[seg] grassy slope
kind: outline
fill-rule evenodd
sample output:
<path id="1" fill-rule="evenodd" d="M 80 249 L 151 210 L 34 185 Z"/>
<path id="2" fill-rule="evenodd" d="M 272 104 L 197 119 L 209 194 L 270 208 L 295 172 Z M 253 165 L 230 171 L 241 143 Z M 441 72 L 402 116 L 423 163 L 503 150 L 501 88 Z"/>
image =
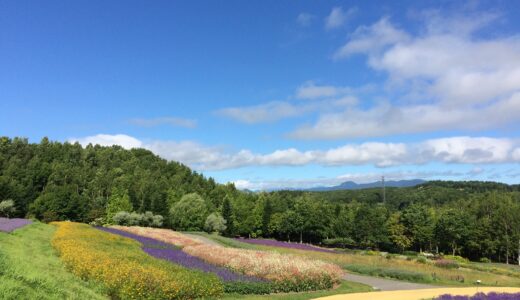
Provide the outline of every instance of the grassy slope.
<path id="1" fill-rule="evenodd" d="M 427 283 L 443 285 L 474 285 L 475 280 L 481 280 L 483 285 L 496 286 L 512 286 L 516 287 L 520 286 L 520 268 L 512 268 L 504 265 L 502 266 L 493 265 L 493 270 L 483 267 L 476 263 L 470 263 L 459 269 L 442 269 L 429 264 L 423 264 L 412 261 L 393 259 L 389 259 L 379 256 L 375 256 L 355 254 L 334 254 L 266 246 L 249 244 L 223 237 L 204 233 L 196 233 L 214 240 L 225 246 L 239 248 L 265 250 L 271 250 L 284 253 L 288 253 L 310 257 L 335 263 L 347 270 L 355 271 L 360 273 L 374 276 L 389 277 L 415 282 Z M 414 278 L 413 274 L 418 275 L 425 275 L 420 279 Z M 432 281 L 431 277 L 434 272 L 437 279 Z M 463 276 L 464 282 L 459 281 Z"/>
<path id="2" fill-rule="evenodd" d="M 0 299 L 108 299 L 104 295 L 101 286 L 83 281 L 67 271 L 51 246 L 50 242 L 55 230 L 55 226 L 38 223 L 17 230 L 10 234 L 0 233 Z"/>

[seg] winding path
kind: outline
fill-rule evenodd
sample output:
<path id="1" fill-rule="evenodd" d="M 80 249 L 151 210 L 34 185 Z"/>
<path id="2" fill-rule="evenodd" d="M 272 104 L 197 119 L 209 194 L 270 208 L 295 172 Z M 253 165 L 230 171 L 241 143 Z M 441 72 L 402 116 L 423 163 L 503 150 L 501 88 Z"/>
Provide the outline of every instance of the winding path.
<path id="1" fill-rule="evenodd" d="M 354 282 L 365 284 L 371 286 L 376 290 L 386 291 L 405 290 L 433 289 L 442 287 L 438 286 L 400 281 L 368 276 L 360 275 L 348 273 L 349 274 L 344 275 L 343 279 Z"/>

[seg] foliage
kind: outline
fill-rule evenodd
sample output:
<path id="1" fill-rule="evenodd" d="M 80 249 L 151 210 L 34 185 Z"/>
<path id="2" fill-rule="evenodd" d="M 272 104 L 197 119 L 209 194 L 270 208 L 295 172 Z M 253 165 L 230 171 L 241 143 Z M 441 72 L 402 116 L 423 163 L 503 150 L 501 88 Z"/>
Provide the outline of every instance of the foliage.
<path id="1" fill-rule="evenodd" d="M 110 197 L 108 203 L 106 210 L 106 216 L 109 223 L 115 222 L 114 217 L 118 212 L 131 212 L 133 209 L 131 202 L 130 204 L 130 199 L 127 191 L 115 188 L 114 188 Z"/>
<path id="2" fill-rule="evenodd" d="M 6 217 L 8 218 L 13 215 L 16 211 L 16 209 L 14 205 L 14 201 L 12 199 L 8 199 L 0 202 L 0 217 Z"/>
<path id="3" fill-rule="evenodd" d="M 160 215 L 155 215 L 154 216 L 152 212 L 148 212 L 141 214 L 134 212 L 130 213 L 125 211 L 121 211 L 112 216 L 113 223 L 117 225 L 132 226 L 160 227 L 163 225 L 163 217 Z"/>
<path id="4" fill-rule="evenodd" d="M 214 275 L 187 270 L 181 267 L 151 257 L 141 251 L 139 243 L 129 239 L 117 236 L 94 229 L 87 225 L 69 222 L 60 222 L 55 223 L 58 228 L 51 244 L 57 249 L 61 258 L 74 274 L 82 278 L 103 283 L 111 295 L 122 299 L 135 298 L 176 299 L 190 299 L 200 297 L 210 297 L 222 295 L 223 289 L 222 285 Z"/>
<path id="5" fill-rule="evenodd" d="M 192 231 L 202 231 L 207 214 L 207 208 L 205 202 L 201 196 L 195 193 L 191 193 L 183 196 L 179 202 L 175 203 L 172 207 L 170 211 L 171 218 L 171 222 L 173 227 L 179 230 Z"/>
<path id="6" fill-rule="evenodd" d="M 267 282 L 243 282 L 240 281 L 236 282 L 228 282 L 224 283 L 224 290 L 226 293 L 237 294 L 247 295 L 248 294 L 257 294 L 255 295 L 269 294 L 273 292 L 273 287 L 271 283 Z"/>
<path id="7" fill-rule="evenodd" d="M 226 229 L 227 228 L 226 224 L 226 220 L 218 213 L 212 213 L 207 217 L 204 225 L 204 229 L 208 232 L 212 232 L 223 233 Z"/>

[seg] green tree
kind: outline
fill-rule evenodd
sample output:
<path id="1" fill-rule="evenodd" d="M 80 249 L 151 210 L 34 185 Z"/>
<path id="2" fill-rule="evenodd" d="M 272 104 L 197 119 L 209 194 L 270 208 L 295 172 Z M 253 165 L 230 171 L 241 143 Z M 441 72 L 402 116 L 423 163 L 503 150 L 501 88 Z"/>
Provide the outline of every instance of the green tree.
<path id="1" fill-rule="evenodd" d="M 469 229 L 469 221 L 468 217 L 466 213 L 460 209 L 449 208 L 443 211 L 440 215 L 435 228 L 436 235 L 441 244 L 445 244 L 451 249 L 452 255 L 454 255 L 461 250 L 461 246 L 466 239 L 468 235 Z"/>
<path id="2" fill-rule="evenodd" d="M 221 233 L 225 231 L 227 227 L 226 224 L 226 220 L 218 213 L 214 212 L 207 216 L 204 226 L 204 229 L 208 232 L 216 232 Z"/>
<path id="3" fill-rule="evenodd" d="M 175 203 L 175 205 L 171 208 L 170 213 L 172 225 L 176 230 L 195 231 L 200 231 L 203 229 L 207 214 L 207 209 L 206 204 L 204 200 L 199 194 L 195 193 L 189 193 L 191 194 L 184 195 L 179 202 Z"/>
<path id="4" fill-rule="evenodd" d="M 272 208 L 271 201 L 269 197 L 268 196 L 264 203 L 263 211 L 262 216 L 262 232 L 263 236 L 269 236 L 269 225 L 271 220 L 272 212 Z"/>
<path id="5" fill-rule="evenodd" d="M 123 211 L 128 212 L 133 212 L 133 207 L 130 201 L 130 198 L 126 189 L 114 188 L 108 202 L 106 210 L 106 218 L 108 222 L 112 222 L 113 217 L 119 212 Z"/>
<path id="6" fill-rule="evenodd" d="M 412 245 L 412 239 L 405 234 L 405 227 L 400 221 L 400 217 L 401 217 L 400 213 L 396 212 L 396 213 L 391 214 L 387 222 L 387 226 L 390 240 L 398 247 L 401 252 L 405 252 L 403 251 Z"/>
<path id="7" fill-rule="evenodd" d="M 401 216 L 401 220 L 404 225 L 406 229 L 407 235 L 411 237 L 411 238 L 418 248 L 421 253 L 427 246 L 431 252 L 432 245 L 431 245 L 434 234 L 435 221 L 431 209 L 424 205 L 418 204 L 413 204 L 406 208 L 403 212 Z"/>
<path id="8" fill-rule="evenodd" d="M 229 196 L 225 195 L 222 206 L 222 216 L 226 222 L 226 229 L 224 232 L 225 235 L 229 236 L 233 235 L 235 231 L 234 224 L 233 212 L 230 199 L 229 200 Z"/>

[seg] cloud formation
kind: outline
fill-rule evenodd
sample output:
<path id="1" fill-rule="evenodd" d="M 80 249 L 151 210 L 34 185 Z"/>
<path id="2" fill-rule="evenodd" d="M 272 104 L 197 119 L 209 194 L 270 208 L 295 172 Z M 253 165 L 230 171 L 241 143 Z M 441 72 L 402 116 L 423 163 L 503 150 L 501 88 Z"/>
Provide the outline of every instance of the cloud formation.
<path id="1" fill-rule="evenodd" d="M 369 165 L 380 167 L 420 164 L 431 162 L 470 164 L 486 164 L 520 162 L 520 143 L 516 140 L 504 138 L 476 137 L 456 137 L 431 139 L 416 143 L 392 143 L 368 142 L 357 144 L 349 144 L 325 150 L 317 150 L 301 151 L 295 148 L 281 149 L 265 154 L 254 153 L 250 150 L 245 149 L 235 152 L 226 151 L 221 147 L 206 146 L 190 141 L 164 141 L 158 140 L 145 142 L 126 135 L 109 135 L 101 134 L 77 139 L 70 139 L 71 142 L 78 142 L 83 145 L 91 144 L 110 145 L 119 145 L 127 149 L 139 147 L 145 148 L 166 159 L 179 161 L 198 170 L 215 170 L 232 169 L 249 166 L 300 166 L 314 164 L 326 166 Z"/>
<path id="2" fill-rule="evenodd" d="M 308 13 L 304 13 L 302 12 L 297 16 L 296 21 L 300 26 L 306 27 L 310 25 L 312 21 L 315 17 L 314 15 Z"/>
<path id="3" fill-rule="evenodd" d="M 345 11 L 342 7 L 334 7 L 331 11 L 329 15 L 325 18 L 325 28 L 328 30 L 335 29 L 340 27 L 344 25 L 348 20 L 354 16 L 357 11 L 357 8 L 351 8 Z"/>
<path id="4" fill-rule="evenodd" d="M 334 139 L 354 137 L 371 137 L 451 130 L 465 130 L 470 131 L 502 128 L 508 125 L 518 124 L 520 111 L 520 38 L 516 36 L 502 36 L 481 38 L 477 33 L 491 24 L 497 19 L 497 15 L 487 14 L 446 18 L 435 12 L 424 13 L 424 31 L 415 35 L 405 31 L 394 24 L 386 16 L 370 26 L 361 26 L 352 33 L 347 43 L 338 49 L 333 57 L 337 60 L 347 59 L 354 55 L 366 55 L 368 67 L 388 75 L 386 86 L 391 92 L 392 101 L 377 101 L 362 107 L 349 107 L 343 111 L 327 112 L 321 114 L 313 124 L 302 126 L 293 131 L 289 136 L 299 139 Z M 332 95 L 335 89 L 332 85 L 322 91 Z"/>

